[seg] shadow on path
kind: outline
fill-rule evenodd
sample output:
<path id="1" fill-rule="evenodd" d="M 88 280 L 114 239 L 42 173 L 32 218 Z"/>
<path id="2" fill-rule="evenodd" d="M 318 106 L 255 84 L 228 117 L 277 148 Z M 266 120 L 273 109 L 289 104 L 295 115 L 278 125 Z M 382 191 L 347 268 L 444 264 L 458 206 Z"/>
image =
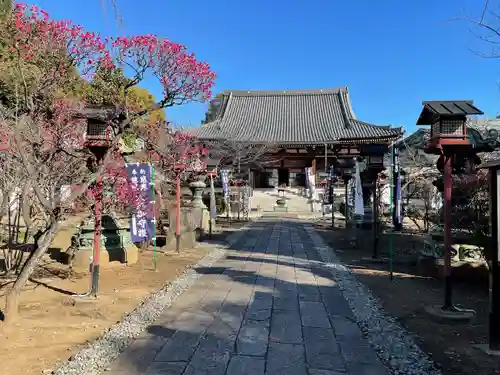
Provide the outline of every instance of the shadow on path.
<path id="1" fill-rule="evenodd" d="M 202 276 L 185 292 L 138 338 L 111 364 L 106 374 L 115 375 L 190 375 L 199 374 L 222 375 L 369 375 L 388 375 L 354 321 L 351 309 L 329 272 L 323 265 L 303 224 L 293 221 L 271 220 L 254 223 L 227 252 L 226 256 L 211 267 L 194 269 Z"/>

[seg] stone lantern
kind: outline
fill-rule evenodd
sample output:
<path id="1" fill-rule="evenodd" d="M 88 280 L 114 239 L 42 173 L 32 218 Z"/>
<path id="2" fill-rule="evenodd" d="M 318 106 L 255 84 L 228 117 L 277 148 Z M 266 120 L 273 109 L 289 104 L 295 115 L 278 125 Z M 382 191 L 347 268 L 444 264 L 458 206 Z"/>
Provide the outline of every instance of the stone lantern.
<path id="1" fill-rule="evenodd" d="M 346 227 L 347 225 L 349 216 L 349 182 L 354 172 L 354 160 L 351 158 L 337 158 L 337 164 L 336 169 L 339 171 L 341 176 L 344 183 L 344 190 L 345 188 L 344 197 L 345 200 L 344 205 L 344 212 Z"/>
<path id="2" fill-rule="evenodd" d="M 384 170 L 384 157 L 388 150 L 388 144 L 368 144 L 361 147 L 361 155 L 365 157 L 367 167 L 363 176 L 366 180 L 367 184 L 371 183 L 372 205 L 372 221 L 371 225 L 373 234 L 373 259 L 378 259 L 378 241 L 379 237 L 378 222 L 378 204 L 379 198 L 377 193 L 378 187 L 378 176 L 381 171 Z M 362 227 L 366 226 L 368 219 L 365 217 L 362 224 Z"/>

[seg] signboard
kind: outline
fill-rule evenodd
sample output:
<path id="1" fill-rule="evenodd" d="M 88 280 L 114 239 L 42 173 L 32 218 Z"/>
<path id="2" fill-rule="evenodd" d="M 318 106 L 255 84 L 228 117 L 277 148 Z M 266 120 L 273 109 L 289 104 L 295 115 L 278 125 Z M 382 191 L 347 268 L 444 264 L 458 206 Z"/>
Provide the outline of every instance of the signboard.
<path id="1" fill-rule="evenodd" d="M 355 177 L 354 210 L 354 214 L 357 215 L 363 216 L 364 214 L 363 196 L 361 179 L 359 162 L 357 160 L 355 163 Z"/>
<path id="2" fill-rule="evenodd" d="M 286 168 L 298 168 L 302 169 L 305 165 L 305 160 L 303 159 L 286 159 L 284 160 L 283 161 L 283 167 Z"/>
<path id="3" fill-rule="evenodd" d="M 222 186 L 224 197 L 226 200 L 227 201 L 229 197 L 228 172 L 227 170 L 222 170 L 220 171 Z"/>
<path id="4" fill-rule="evenodd" d="M 250 191 L 250 187 L 247 185 L 246 184 L 243 188 L 242 200 L 243 208 L 242 207 L 243 217 L 246 219 L 250 218 L 249 217 L 249 209 Z"/>
<path id="5" fill-rule="evenodd" d="M 348 180 L 348 191 L 347 202 L 348 206 L 353 207 L 354 205 L 354 182 L 352 178 Z"/>
<path id="6" fill-rule="evenodd" d="M 153 239 L 155 231 L 154 204 L 152 190 L 152 177 L 150 164 L 144 163 L 135 163 L 125 165 L 128 180 L 132 190 L 136 193 L 137 200 L 132 214 L 130 226 L 131 238 L 132 242 L 137 243 Z"/>

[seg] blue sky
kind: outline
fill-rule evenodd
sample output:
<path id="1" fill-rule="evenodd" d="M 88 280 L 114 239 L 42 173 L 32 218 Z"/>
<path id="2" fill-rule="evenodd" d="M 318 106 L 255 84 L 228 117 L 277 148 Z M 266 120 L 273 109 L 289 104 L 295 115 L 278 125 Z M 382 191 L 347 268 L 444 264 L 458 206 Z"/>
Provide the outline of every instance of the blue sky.
<path id="1" fill-rule="evenodd" d="M 454 18 L 480 13 L 482 0 L 351 0 L 347 1 L 329 0 L 252 0 L 184 1 L 174 0 L 115 0 L 125 23 L 117 27 L 110 0 L 40 0 L 30 2 L 40 5 L 54 17 L 71 19 L 89 29 L 106 35 L 154 33 L 186 45 L 201 59 L 207 61 L 218 75 L 214 93 L 228 89 L 285 89 L 326 88 L 348 85 L 355 114 L 361 120 L 382 125 L 404 126 L 408 132 L 414 131 L 422 100 L 472 99 L 477 106 L 491 116 L 498 114 L 500 60 L 480 58 L 468 49 L 486 50 L 471 33 L 467 22 L 449 22 Z M 191 126 L 199 125 L 208 104 L 194 104 L 167 111 L 167 116 L 176 123 Z M 151 83 L 148 88 L 158 96 L 159 88 Z"/>

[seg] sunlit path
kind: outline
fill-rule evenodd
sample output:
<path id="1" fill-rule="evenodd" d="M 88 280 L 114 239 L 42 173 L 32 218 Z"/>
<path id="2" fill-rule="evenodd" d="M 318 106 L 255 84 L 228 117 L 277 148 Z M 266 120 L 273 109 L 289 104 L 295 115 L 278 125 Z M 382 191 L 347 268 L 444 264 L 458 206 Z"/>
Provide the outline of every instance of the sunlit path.
<path id="1" fill-rule="evenodd" d="M 153 326 L 120 355 L 106 373 L 112 375 L 192 375 L 199 374 L 222 375 L 333 375 L 343 374 L 360 375 L 383 375 L 387 373 L 353 319 L 352 313 L 339 288 L 315 251 L 311 238 L 301 222 L 266 219 L 253 224 L 235 245 L 227 251 L 226 256 L 212 267 L 196 270 L 202 275 L 192 287 L 178 298 L 172 307 L 166 310 Z"/>

